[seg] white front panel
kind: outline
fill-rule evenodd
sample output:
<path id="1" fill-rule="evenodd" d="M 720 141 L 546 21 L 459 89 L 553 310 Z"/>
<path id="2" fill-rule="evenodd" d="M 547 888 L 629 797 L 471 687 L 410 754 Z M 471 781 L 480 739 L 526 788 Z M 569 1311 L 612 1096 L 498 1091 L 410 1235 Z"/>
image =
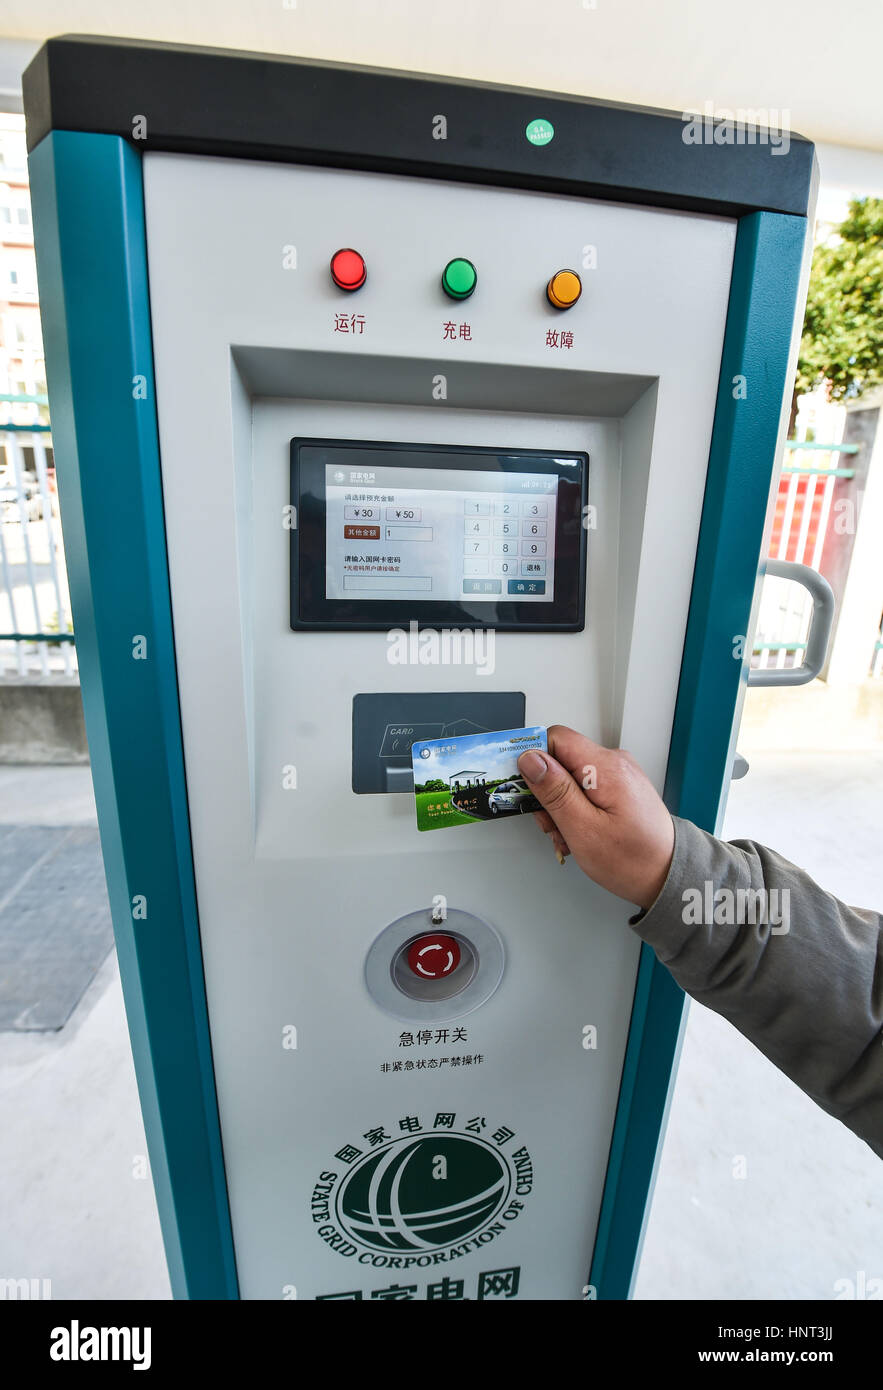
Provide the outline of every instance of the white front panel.
<path id="1" fill-rule="evenodd" d="M 351 702 L 357 692 L 524 691 L 527 724 L 563 722 L 631 749 L 660 786 L 667 759 L 715 398 L 734 242 L 733 223 L 572 199 L 364 174 L 149 154 L 143 161 L 162 467 L 189 801 L 213 1052 L 240 1284 L 244 1297 L 370 1295 L 403 1284 L 416 1296 L 511 1296 L 518 1269 L 517 1298 L 579 1299 L 588 1276 L 634 989 L 639 943 L 626 925 L 630 909 L 558 862 L 529 819 L 418 834 L 410 795 L 360 796 L 351 792 Z M 584 633 L 497 633 L 492 673 L 458 665 L 391 665 L 386 633 L 289 630 L 289 441 L 296 436 L 587 451 L 597 528 L 588 533 L 587 623 Z M 506 970 L 491 1000 L 426 1038 L 379 1010 L 363 984 L 364 957 L 384 926 L 439 896 L 493 925 L 506 946 Z M 399 1174 L 388 1211 L 369 1182 L 343 1179 L 389 1140 L 432 1139 L 388 1170 Z M 585 246 L 598 249 L 577 308 L 558 316 L 542 301 L 545 282 L 561 266 L 582 267 Z M 348 297 L 331 285 L 327 261 L 338 246 L 356 247 L 369 263 L 365 288 Z M 479 286 L 471 301 L 446 301 L 437 283 L 445 263 L 460 254 L 478 266 Z M 471 1187 L 499 1170 L 508 1194 L 490 1220 L 470 1226 Z M 438 397 L 438 378 L 469 362 L 472 398 Z M 393 1241 L 350 1239 L 359 1200 Z M 408 1182 L 422 1163 L 428 1168 L 420 1220 Z M 538 408 L 555 373 L 556 414 Z M 440 1229 L 456 1208 L 456 1243 Z"/>

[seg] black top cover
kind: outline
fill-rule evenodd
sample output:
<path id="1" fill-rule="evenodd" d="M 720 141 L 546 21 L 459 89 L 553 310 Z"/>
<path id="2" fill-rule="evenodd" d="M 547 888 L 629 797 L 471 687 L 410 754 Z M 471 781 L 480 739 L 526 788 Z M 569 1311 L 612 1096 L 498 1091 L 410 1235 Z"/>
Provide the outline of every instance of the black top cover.
<path id="1" fill-rule="evenodd" d="M 793 132 L 767 140 L 764 128 L 702 120 L 692 124 L 680 113 L 469 81 L 290 57 L 89 36 L 64 36 L 47 40 L 25 72 L 23 86 L 29 150 L 55 129 L 125 136 L 140 151 L 174 151 L 352 168 L 530 189 L 731 216 L 762 210 L 806 216 L 811 189 L 813 145 Z M 547 144 L 534 144 L 525 136 L 527 125 L 541 119 L 555 129 Z"/>

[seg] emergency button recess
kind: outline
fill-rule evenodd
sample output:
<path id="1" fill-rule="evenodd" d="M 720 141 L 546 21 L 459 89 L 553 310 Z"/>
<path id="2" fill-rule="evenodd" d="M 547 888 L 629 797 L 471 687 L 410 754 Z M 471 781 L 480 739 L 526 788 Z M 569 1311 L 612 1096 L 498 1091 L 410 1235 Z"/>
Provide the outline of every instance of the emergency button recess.
<path id="1" fill-rule="evenodd" d="M 408 950 L 408 964 L 414 974 L 424 979 L 442 979 L 452 974 L 459 964 L 461 956 L 460 948 L 456 939 L 446 934 L 429 934 L 421 937 L 414 941 Z"/>

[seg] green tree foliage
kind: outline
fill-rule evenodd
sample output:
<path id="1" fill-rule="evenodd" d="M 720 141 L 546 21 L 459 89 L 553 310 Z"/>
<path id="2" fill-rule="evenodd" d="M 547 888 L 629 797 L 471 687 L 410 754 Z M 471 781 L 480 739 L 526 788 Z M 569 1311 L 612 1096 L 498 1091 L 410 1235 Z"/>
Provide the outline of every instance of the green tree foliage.
<path id="1" fill-rule="evenodd" d="M 815 247 L 795 385 L 795 396 L 810 391 L 827 380 L 832 400 L 854 398 L 883 381 L 883 198 L 852 199 L 847 218 L 836 231 L 835 236 Z"/>

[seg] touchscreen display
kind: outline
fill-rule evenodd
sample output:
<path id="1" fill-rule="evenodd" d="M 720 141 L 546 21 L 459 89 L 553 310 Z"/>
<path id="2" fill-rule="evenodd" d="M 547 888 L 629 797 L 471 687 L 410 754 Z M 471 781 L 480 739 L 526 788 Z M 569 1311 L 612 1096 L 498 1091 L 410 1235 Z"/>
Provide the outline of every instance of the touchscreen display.
<path id="1" fill-rule="evenodd" d="M 291 440 L 290 547 L 290 622 L 293 630 L 389 630 L 421 626 L 536 631 L 580 631 L 584 626 L 589 456 L 575 451 L 298 437 Z"/>
<path id="2" fill-rule="evenodd" d="M 400 466 L 344 467 L 332 463 L 325 466 L 325 599 L 364 602 L 387 600 L 499 602 L 502 598 L 536 605 L 553 603 L 555 591 L 555 540 L 559 476 L 553 473 Z"/>

